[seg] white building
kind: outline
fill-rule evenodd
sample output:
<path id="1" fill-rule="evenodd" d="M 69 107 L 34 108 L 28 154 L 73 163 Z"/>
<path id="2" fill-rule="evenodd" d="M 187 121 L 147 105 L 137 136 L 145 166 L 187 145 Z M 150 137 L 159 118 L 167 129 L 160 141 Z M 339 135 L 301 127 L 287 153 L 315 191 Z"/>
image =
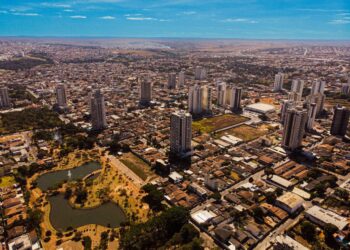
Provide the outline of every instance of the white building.
<path id="1" fill-rule="evenodd" d="M 170 124 L 170 151 L 173 155 L 184 156 L 188 155 L 192 150 L 191 144 L 192 134 L 192 115 L 183 111 L 179 111 L 172 114 Z"/>
<path id="2" fill-rule="evenodd" d="M 64 84 L 58 84 L 55 91 L 56 93 L 56 101 L 59 107 L 63 108 L 67 107 L 67 100 L 66 93 L 66 89 Z"/>
<path id="3" fill-rule="evenodd" d="M 274 87 L 273 90 L 277 92 L 277 91 L 281 91 L 283 88 L 284 75 L 283 73 L 279 73 L 275 75 Z"/>
<path id="4" fill-rule="evenodd" d="M 95 91 L 91 98 L 90 105 L 90 112 L 91 116 L 92 128 L 94 130 L 99 130 L 103 129 L 107 127 L 106 115 L 105 108 L 105 103 L 104 98 L 100 90 L 98 89 L 99 90 L 95 90 Z"/>
<path id="5" fill-rule="evenodd" d="M 291 92 L 297 93 L 298 95 L 302 96 L 303 91 L 304 87 L 304 81 L 300 79 L 295 79 L 292 81 Z"/>
<path id="6" fill-rule="evenodd" d="M 275 107 L 273 105 L 262 103 L 255 103 L 253 104 L 247 105 L 244 110 L 250 112 L 258 114 L 266 115 L 275 112 Z"/>
<path id="7" fill-rule="evenodd" d="M 327 224 L 329 223 L 335 226 L 340 230 L 342 230 L 347 227 L 349 223 L 348 219 L 333 212 L 329 210 L 324 209 L 318 206 L 314 206 L 310 208 L 305 212 L 305 216 L 313 222 L 321 226 L 322 227 Z"/>
<path id="8" fill-rule="evenodd" d="M 211 88 L 206 85 L 202 86 L 198 85 L 194 85 L 196 86 L 192 86 L 189 90 L 188 99 L 188 111 L 193 114 L 199 114 L 207 112 L 210 112 L 212 109 L 212 93 Z"/>
<path id="9" fill-rule="evenodd" d="M 307 126 L 306 124 L 307 129 L 311 130 L 312 129 L 313 129 L 314 124 L 317 112 L 317 107 L 316 103 L 312 103 L 308 105 L 307 122 Z"/>
<path id="10" fill-rule="evenodd" d="M 318 94 L 309 95 L 307 98 L 307 103 L 316 103 L 317 111 L 317 115 L 318 115 L 324 110 L 325 96 L 325 95 L 321 93 L 316 93 Z"/>
<path id="11" fill-rule="evenodd" d="M 280 120 L 282 124 L 284 124 L 285 116 L 287 110 L 293 107 L 294 107 L 295 103 L 294 101 L 288 100 L 283 100 L 281 104 L 281 108 L 280 113 L 281 120 Z"/>
<path id="12" fill-rule="evenodd" d="M 290 150 L 294 150 L 300 147 L 302 143 L 302 141 L 305 131 L 305 127 L 307 119 L 307 111 L 305 110 L 300 110 L 293 108 L 287 110 L 285 115 L 284 126 L 282 144 L 282 146 L 289 149 Z"/>
<path id="13" fill-rule="evenodd" d="M 343 136 L 346 134 L 349 122 L 350 114 L 350 110 L 342 106 L 335 106 L 334 109 L 334 113 L 332 122 L 331 131 L 330 131 L 332 135 L 338 135 Z"/>
<path id="14" fill-rule="evenodd" d="M 276 201 L 276 205 L 284 210 L 290 214 L 293 214 L 303 208 L 304 199 L 297 195 L 291 192 L 287 192 L 277 198 Z"/>
<path id="15" fill-rule="evenodd" d="M 200 66 L 197 66 L 195 69 L 195 80 L 205 80 L 206 78 L 206 69 Z"/>
<path id="16" fill-rule="evenodd" d="M 311 91 L 310 95 L 323 94 L 324 94 L 325 85 L 325 81 L 317 80 L 313 82 L 312 85 Z"/>

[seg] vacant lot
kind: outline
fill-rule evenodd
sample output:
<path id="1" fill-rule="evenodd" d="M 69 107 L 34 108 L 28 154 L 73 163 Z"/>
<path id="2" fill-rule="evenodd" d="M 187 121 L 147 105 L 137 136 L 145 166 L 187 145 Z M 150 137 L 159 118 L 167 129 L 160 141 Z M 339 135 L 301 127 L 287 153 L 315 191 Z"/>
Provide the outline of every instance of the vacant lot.
<path id="1" fill-rule="evenodd" d="M 238 124 L 246 121 L 249 120 L 248 118 L 238 115 L 225 114 L 225 115 L 218 116 L 210 118 L 205 118 L 198 121 L 194 121 L 192 124 L 193 129 L 199 131 L 203 133 L 210 133 L 217 130 L 221 129 Z"/>
<path id="2" fill-rule="evenodd" d="M 256 128 L 251 126 L 245 125 L 240 125 L 240 126 L 223 131 L 222 131 L 215 136 L 218 138 L 225 135 L 231 135 L 239 138 L 243 140 L 244 141 L 250 141 L 258 138 L 261 136 L 266 135 L 269 131 L 268 127 L 264 125 L 262 125 Z"/>
<path id="3" fill-rule="evenodd" d="M 127 154 L 123 154 L 123 155 L 119 160 L 131 170 L 136 174 L 143 180 L 145 181 L 146 180 L 148 176 L 152 175 L 152 173 L 149 165 L 141 159 L 131 153 L 125 153 Z"/>

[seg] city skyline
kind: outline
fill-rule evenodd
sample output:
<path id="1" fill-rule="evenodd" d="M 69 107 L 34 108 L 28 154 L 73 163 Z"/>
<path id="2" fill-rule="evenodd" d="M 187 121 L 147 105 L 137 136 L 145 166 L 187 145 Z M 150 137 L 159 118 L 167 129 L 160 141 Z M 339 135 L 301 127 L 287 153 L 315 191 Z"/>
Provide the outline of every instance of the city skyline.
<path id="1" fill-rule="evenodd" d="M 108 37 L 153 38 L 158 37 L 181 38 L 226 38 L 249 39 L 306 39 L 329 40 L 350 40 L 350 3 L 346 1 L 265 1 L 232 1 L 222 0 L 197 2 L 192 0 L 164 1 L 129 1 L 117 0 L 63 1 L 48 2 L 40 0 L 33 0 L 25 3 L 16 0 L 10 2 L 0 1 L 0 36 L 96 37 Z"/>

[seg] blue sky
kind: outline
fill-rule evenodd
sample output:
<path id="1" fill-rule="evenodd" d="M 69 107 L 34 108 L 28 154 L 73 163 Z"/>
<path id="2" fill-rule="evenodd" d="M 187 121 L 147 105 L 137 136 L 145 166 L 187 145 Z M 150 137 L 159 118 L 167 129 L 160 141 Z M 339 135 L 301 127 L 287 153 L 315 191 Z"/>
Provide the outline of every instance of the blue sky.
<path id="1" fill-rule="evenodd" d="M 152 0 L 69 0 L 0 0 L 0 36 L 63 36 L 132 37 L 179 37 L 202 38 L 232 38 L 265 39 L 334 39 L 340 40 L 350 39 L 350 0 L 210 0 L 164 0 L 160 1 Z"/>

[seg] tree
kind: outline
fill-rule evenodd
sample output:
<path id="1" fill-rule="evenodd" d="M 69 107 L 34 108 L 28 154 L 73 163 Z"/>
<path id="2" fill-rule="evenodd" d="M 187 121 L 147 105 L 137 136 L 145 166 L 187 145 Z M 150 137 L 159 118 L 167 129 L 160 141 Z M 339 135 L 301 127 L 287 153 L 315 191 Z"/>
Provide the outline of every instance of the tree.
<path id="1" fill-rule="evenodd" d="M 334 241 L 334 239 L 333 234 L 337 232 L 338 230 L 338 228 L 334 225 L 330 223 L 326 223 L 328 224 L 325 224 L 324 229 L 325 237 L 326 241 L 331 242 L 329 241 Z"/>
<path id="2" fill-rule="evenodd" d="M 211 198 L 215 199 L 216 202 L 219 202 L 221 200 L 221 196 L 220 192 L 214 192 L 214 193 L 210 195 L 210 199 Z"/>
<path id="3" fill-rule="evenodd" d="M 263 221 L 264 213 L 261 207 L 254 207 L 252 211 L 253 211 L 253 215 L 255 219 L 257 222 L 261 222 Z"/>
<path id="4" fill-rule="evenodd" d="M 90 237 L 89 236 L 85 236 L 84 238 L 83 236 L 83 242 L 84 250 L 91 250 L 92 242 Z"/>
<path id="5" fill-rule="evenodd" d="M 275 193 L 273 192 L 269 192 L 265 194 L 266 197 L 266 201 L 271 204 L 273 204 L 276 200 L 277 197 Z"/>
<path id="6" fill-rule="evenodd" d="M 145 184 L 147 185 L 143 186 L 143 190 L 148 194 L 142 198 L 142 201 L 148 204 L 152 210 L 159 211 L 163 209 L 163 205 L 162 202 L 164 195 L 162 191 L 158 190 L 156 186 L 151 184 Z"/>
<path id="7" fill-rule="evenodd" d="M 305 221 L 301 223 L 301 234 L 303 238 L 309 241 L 314 241 L 316 236 L 316 227 L 311 223 L 307 221 Z"/>
<path id="8" fill-rule="evenodd" d="M 264 174 L 268 177 L 266 178 L 271 178 L 274 174 L 274 169 L 270 167 L 266 167 L 264 170 Z"/>
<path id="9" fill-rule="evenodd" d="M 33 229 L 39 228 L 40 224 L 42 220 L 43 214 L 43 212 L 37 209 L 34 210 L 30 209 L 28 211 L 28 222 L 27 224 L 28 230 L 32 230 Z"/>
<path id="10" fill-rule="evenodd" d="M 346 190 L 341 188 L 337 188 L 335 191 L 335 195 L 342 199 L 346 201 L 347 200 L 349 199 L 349 192 Z"/>

